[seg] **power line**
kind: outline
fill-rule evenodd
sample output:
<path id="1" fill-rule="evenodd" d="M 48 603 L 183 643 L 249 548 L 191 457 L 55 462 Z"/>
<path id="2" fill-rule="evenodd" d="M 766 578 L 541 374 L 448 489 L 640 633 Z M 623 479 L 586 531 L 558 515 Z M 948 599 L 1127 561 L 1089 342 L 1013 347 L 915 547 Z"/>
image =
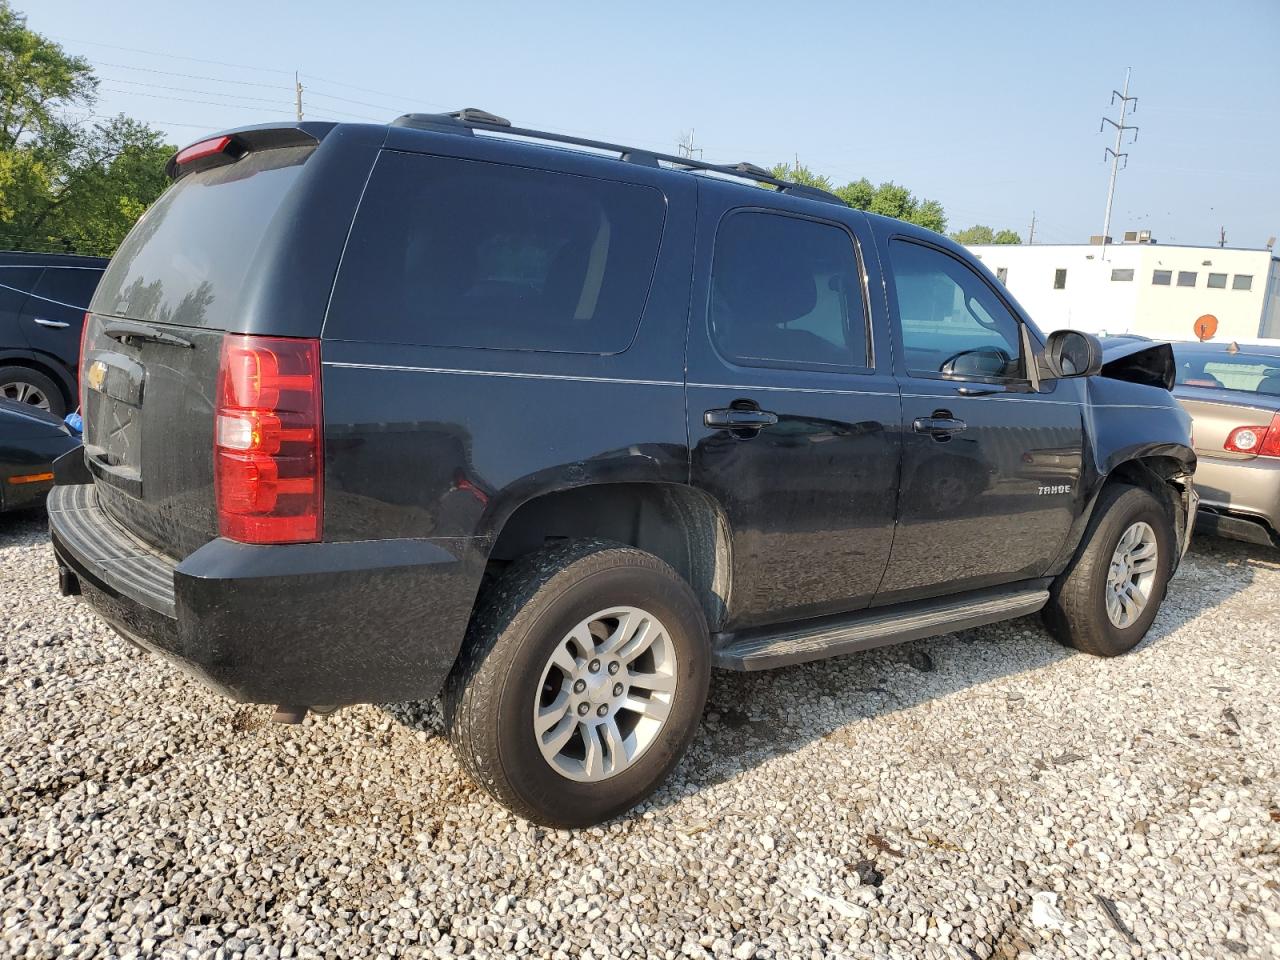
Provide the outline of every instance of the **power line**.
<path id="1" fill-rule="evenodd" d="M 51 34 L 51 38 L 67 43 L 81 43 L 148 55 L 228 67 L 289 75 L 292 71 L 275 68 L 268 68 L 224 61 L 200 58 L 112 44 L 99 41 L 82 40 Z"/>
<path id="2" fill-rule="evenodd" d="M 142 91 L 125 90 L 114 88 L 107 88 L 109 92 L 167 100 L 177 102 L 211 105 L 231 109 L 251 110 L 268 113 L 287 113 L 287 107 L 275 108 L 261 107 L 187 98 L 166 96 L 162 94 L 155 94 Z"/>
<path id="3" fill-rule="evenodd" d="M 251 86 L 282 91 L 287 91 L 289 87 L 279 84 L 247 81 L 201 75 L 194 75 L 185 73 L 104 61 L 91 60 L 94 66 L 121 69 L 190 79 L 194 79 L 246 86 Z"/>
<path id="4" fill-rule="evenodd" d="M 143 81 L 132 81 L 121 78 L 103 76 L 102 80 L 110 83 L 125 84 L 163 90 L 202 94 L 202 95 L 220 97 L 241 101 L 271 104 L 277 104 L 283 102 L 284 98 L 267 98 L 248 96 L 241 94 L 225 94 L 215 90 L 174 86 Z"/>

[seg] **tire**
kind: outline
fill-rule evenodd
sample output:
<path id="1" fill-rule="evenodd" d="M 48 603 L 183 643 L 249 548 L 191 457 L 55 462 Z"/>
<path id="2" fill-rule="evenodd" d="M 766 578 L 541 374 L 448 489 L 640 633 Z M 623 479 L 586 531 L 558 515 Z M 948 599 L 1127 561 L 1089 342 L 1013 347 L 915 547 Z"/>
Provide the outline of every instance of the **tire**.
<path id="1" fill-rule="evenodd" d="M 549 826 L 569 828 L 598 824 L 639 804 L 664 781 L 689 746 L 706 702 L 711 664 L 708 628 L 690 586 L 662 560 L 637 548 L 601 540 L 574 540 L 531 554 L 515 562 L 482 596 L 459 659 L 445 684 L 443 710 L 446 729 L 461 763 L 480 786 L 519 816 Z M 536 713 L 560 720 L 535 733 Z M 587 736 L 593 737 L 597 750 L 588 754 Z M 624 658 L 640 647 L 645 651 L 629 661 Z M 592 618 L 612 611 L 617 617 Z M 631 629 L 637 642 L 626 642 Z"/>
<path id="2" fill-rule="evenodd" d="M 0 366 L 0 398 L 31 404 L 47 410 L 53 415 L 61 418 L 67 413 L 67 402 L 60 387 L 49 377 L 40 371 L 24 366 Z"/>
<path id="3" fill-rule="evenodd" d="M 1092 655 L 1110 657 L 1128 652 L 1142 640 L 1157 615 L 1169 579 L 1176 548 L 1176 537 L 1168 510 L 1146 489 L 1117 482 L 1102 489 L 1083 543 L 1072 563 L 1054 582 L 1043 615 L 1046 625 L 1059 641 Z M 1130 557 L 1144 552 L 1142 524 L 1151 533 L 1157 555 L 1146 592 L 1146 598 L 1136 615 L 1123 604 L 1118 608 L 1123 616 L 1119 624 L 1108 609 L 1112 562 L 1122 538 L 1137 528 L 1137 538 L 1129 548 Z"/>

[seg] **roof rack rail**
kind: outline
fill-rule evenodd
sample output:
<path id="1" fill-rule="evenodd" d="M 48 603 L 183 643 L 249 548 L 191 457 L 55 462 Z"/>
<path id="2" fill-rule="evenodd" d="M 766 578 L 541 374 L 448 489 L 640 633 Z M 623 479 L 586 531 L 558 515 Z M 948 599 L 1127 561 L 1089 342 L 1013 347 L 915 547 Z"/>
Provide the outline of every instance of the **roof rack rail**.
<path id="1" fill-rule="evenodd" d="M 410 113 L 398 117 L 391 125 L 471 136 L 475 130 L 489 131 L 507 136 L 522 137 L 583 147 L 618 154 L 620 160 L 652 167 L 665 165 L 683 170 L 712 172 L 773 186 L 781 193 L 848 206 L 839 196 L 819 188 L 789 182 L 773 176 L 763 168 L 745 161 L 734 165 L 714 164 L 690 158 L 552 132 L 512 126 L 509 120 L 477 108 L 465 108 L 453 112 L 436 114 Z"/>

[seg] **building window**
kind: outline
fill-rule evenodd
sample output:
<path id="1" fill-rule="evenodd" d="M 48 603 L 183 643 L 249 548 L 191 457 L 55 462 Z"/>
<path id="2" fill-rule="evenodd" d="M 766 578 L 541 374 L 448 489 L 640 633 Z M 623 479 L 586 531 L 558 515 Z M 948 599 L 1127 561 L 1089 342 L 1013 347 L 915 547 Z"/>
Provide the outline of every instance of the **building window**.
<path id="1" fill-rule="evenodd" d="M 1058 290 L 1065 289 L 1067 273 L 1067 269 L 1061 268 L 1055 270 L 1055 272 L 1053 288 Z"/>
<path id="2" fill-rule="evenodd" d="M 1182 287 L 1195 287 L 1198 273 L 1191 271 L 1179 271 L 1177 277 L 1177 286 Z"/>
<path id="3" fill-rule="evenodd" d="M 1236 274 L 1233 279 L 1232 289 L 1239 290 L 1251 290 L 1252 284 L 1252 275 L 1246 275 Z"/>
<path id="4" fill-rule="evenodd" d="M 1165 270 L 1154 270 L 1152 281 L 1153 285 L 1171 285 L 1172 275 L 1171 271 Z"/>
<path id="5" fill-rule="evenodd" d="M 1111 281 L 1132 281 L 1134 278 L 1135 269 L 1122 269 L 1118 268 L 1111 271 Z"/>
<path id="6" fill-rule="evenodd" d="M 1007 282 L 1007 277 L 1008 271 L 1007 267 L 999 267 L 996 271 L 997 278 L 1002 284 Z"/>
<path id="7" fill-rule="evenodd" d="M 1207 287 L 1215 289 L 1226 289 L 1227 274 L 1223 273 L 1209 273 L 1207 280 Z"/>

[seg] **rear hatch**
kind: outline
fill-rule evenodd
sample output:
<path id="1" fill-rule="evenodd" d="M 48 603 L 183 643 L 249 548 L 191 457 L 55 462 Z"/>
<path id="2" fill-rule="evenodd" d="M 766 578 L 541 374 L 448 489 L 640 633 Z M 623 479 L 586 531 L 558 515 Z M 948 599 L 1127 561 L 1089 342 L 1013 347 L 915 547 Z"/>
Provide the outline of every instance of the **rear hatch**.
<path id="1" fill-rule="evenodd" d="M 101 507 L 143 540 L 179 559 L 218 535 L 213 462 L 215 397 L 225 332 L 316 337 L 322 325 L 324 300 L 340 253 L 343 231 L 308 222 L 307 207 L 315 202 L 314 167 L 324 165 L 317 145 L 331 125 L 310 128 L 257 129 L 229 135 L 222 156 L 200 157 L 189 172 L 170 164 L 180 177 L 138 223 L 118 251 L 95 294 L 85 328 L 80 371 L 85 454 Z M 308 320 L 271 306 L 282 298 L 280 287 L 299 282 L 300 274 L 324 289 L 306 292 Z"/>

